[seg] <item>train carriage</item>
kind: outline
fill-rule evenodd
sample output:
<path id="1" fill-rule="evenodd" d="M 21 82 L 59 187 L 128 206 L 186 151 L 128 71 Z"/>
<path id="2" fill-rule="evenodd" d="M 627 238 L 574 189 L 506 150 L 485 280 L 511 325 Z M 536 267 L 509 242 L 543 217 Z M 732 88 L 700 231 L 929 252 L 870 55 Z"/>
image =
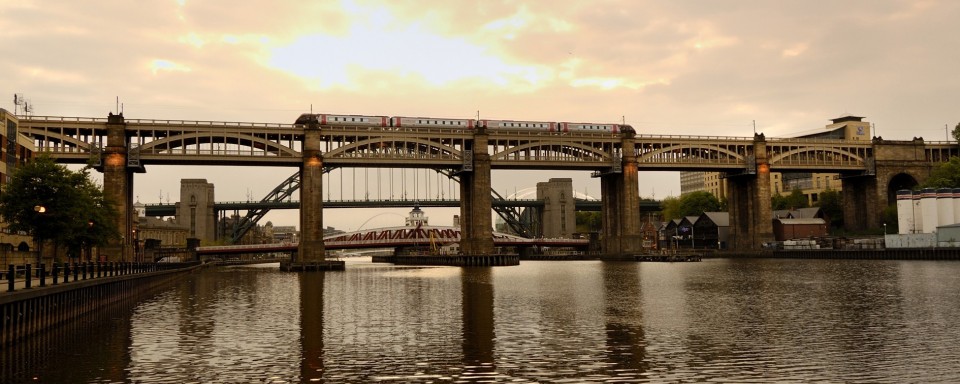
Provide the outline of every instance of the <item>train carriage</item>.
<path id="1" fill-rule="evenodd" d="M 469 119 L 453 119 L 435 118 L 413 117 L 390 117 L 390 125 L 393 127 L 421 127 L 434 128 L 439 127 L 446 128 L 469 129 L 473 129 L 475 126 L 475 120 Z"/>
<path id="2" fill-rule="evenodd" d="M 599 132 L 620 133 L 620 126 L 616 124 L 581 123 L 560 122 L 560 129 L 564 132 Z"/>
<path id="3" fill-rule="evenodd" d="M 321 125 L 356 126 L 366 126 L 387 127 L 389 123 L 389 117 L 385 116 L 357 115 L 314 114 L 303 114 L 297 119 L 296 124 L 305 124 L 311 120 L 315 120 Z"/>
<path id="4" fill-rule="evenodd" d="M 489 130 L 529 130 L 553 132 L 558 131 L 558 123 L 554 122 L 521 121 L 506 120 L 479 120 L 478 125 L 486 127 Z"/>

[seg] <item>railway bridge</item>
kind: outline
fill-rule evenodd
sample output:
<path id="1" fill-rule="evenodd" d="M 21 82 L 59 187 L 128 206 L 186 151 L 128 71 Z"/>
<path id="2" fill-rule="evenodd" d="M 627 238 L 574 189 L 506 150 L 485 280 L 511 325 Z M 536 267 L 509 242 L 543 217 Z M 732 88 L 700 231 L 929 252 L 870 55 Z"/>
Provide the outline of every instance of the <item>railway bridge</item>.
<path id="1" fill-rule="evenodd" d="M 503 169 L 590 171 L 601 180 L 602 254 L 609 259 L 640 253 L 639 171 L 714 171 L 723 173 L 729 182 L 728 203 L 731 220 L 731 246 L 744 250 L 758 249 L 764 241 L 772 241 L 770 172 L 803 172 L 838 173 L 842 179 L 845 224 L 852 229 L 879 228 L 881 212 L 893 199 L 894 190 L 925 180 L 934 165 L 959 154 L 955 142 L 925 142 L 921 137 L 910 141 L 767 138 L 761 133 L 748 137 L 651 135 L 633 133 L 508 131 L 442 128 L 323 125 L 316 121 L 299 124 L 136 119 L 126 119 L 122 114 L 99 118 L 40 116 L 13 116 L 3 110 L 9 127 L 32 140 L 38 153 L 46 154 L 63 163 L 94 163 L 103 174 L 105 194 L 117 202 L 122 214 L 116 224 L 122 233 L 129 233 L 133 224 L 133 175 L 153 164 L 297 167 L 300 171 L 300 240 L 298 262 L 324 259 L 322 177 L 325 167 L 431 168 L 448 170 L 460 177 L 461 252 L 481 256 L 493 252 L 491 209 L 491 172 Z M 117 261 L 131 245 L 128 238 L 111 245 L 104 252 Z"/>

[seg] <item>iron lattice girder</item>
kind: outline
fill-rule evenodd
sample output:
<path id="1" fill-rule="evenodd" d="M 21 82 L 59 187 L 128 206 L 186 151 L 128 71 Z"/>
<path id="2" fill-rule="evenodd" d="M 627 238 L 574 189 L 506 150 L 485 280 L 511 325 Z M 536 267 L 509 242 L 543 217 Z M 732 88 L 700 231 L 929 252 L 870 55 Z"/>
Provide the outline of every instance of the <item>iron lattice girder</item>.
<path id="1" fill-rule="evenodd" d="M 250 209 L 244 217 L 239 220 L 231 237 L 231 242 L 236 243 L 270 211 L 271 207 L 290 198 L 294 192 L 300 188 L 300 175 L 298 171 L 282 182 L 260 201 L 261 206 Z M 515 232 L 523 236 L 530 237 L 532 233 L 529 227 L 523 224 L 519 217 L 518 213 L 511 208 L 503 204 L 493 204 L 492 207 Z M 437 172 L 459 182 L 458 178 L 449 171 L 437 169 Z M 491 190 L 494 199 L 498 201 L 507 201 L 494 190 Z M 324 167 L 324 174 L 329 172 L 336 167 Z"/>

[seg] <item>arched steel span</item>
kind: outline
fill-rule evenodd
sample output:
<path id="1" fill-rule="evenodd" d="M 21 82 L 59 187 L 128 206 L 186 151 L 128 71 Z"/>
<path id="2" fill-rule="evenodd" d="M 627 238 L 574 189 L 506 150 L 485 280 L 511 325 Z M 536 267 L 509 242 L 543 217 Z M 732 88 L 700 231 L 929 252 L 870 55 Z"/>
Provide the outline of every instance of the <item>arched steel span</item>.
<path id="1" fill-rule="evenodd" d="M 270 211 L 270 207 L 259 207 L 250 210 L 235 224 L 231 237 L 231 243 L 236 243 Z M 263 203 L 278 202 L 289 199 L 300 187 L 300 173 L 296 172 L 278 185 L 260 201 Z M 532 230 L 520 220 L 518 213 L 509 207 L 494 205 L 493 208 L 515 232 L 527 237 L 531 237 Z M 440 169 L 433 170 L 459 183 L 459 179 L 451 171 Z M 491 189 L 492 196 L 496 200 L 506 200 L 495 190 Z M 339 167 L 324 167 L 323 173 L 327 173 Z"/>

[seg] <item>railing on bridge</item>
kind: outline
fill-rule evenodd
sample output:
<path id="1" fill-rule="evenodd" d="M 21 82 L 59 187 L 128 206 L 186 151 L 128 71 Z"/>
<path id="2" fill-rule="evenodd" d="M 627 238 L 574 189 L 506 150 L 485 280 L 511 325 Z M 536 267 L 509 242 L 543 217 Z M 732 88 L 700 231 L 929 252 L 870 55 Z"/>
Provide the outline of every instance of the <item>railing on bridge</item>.
<path id="1" fill-rule="evenodd" d="M 251 164 L 297 166 L 302 159 L 302 141 L 304 126 L 295 124 L 158 119 L 124 119 L 131 146 L 137 146 L 143 164 Z M 459 168 L 474 132 L 467 129 L 322 126 L 324 162 L 335 166 L 354 167 L 385 166 Z M 597 170 L 611 167 L 623 151 L 619 134 L 590 132 L 488 131 L 491 166 L 496 169 L 574 169 Z M 635 150 L 641 170 L 699 170 L 708 169 L 733 171 L 752 166 L 754 137 L 661 135 L 641 134 L 635 137 Z M 771 170 L 815 170 L 825 172 L 867 170 L 875 142 L 831 139 L 785 138 L 765 138 Z M 105 146 L 108 118 L 30 116 L 19 118 L 20 131 L 34 139 L 37 150 L 57 156 L 63 161 L 86 162 L 91 154 Z M 955 142 L 920 141 L 927 161 L 940 162 L 958 154 Z"/>

